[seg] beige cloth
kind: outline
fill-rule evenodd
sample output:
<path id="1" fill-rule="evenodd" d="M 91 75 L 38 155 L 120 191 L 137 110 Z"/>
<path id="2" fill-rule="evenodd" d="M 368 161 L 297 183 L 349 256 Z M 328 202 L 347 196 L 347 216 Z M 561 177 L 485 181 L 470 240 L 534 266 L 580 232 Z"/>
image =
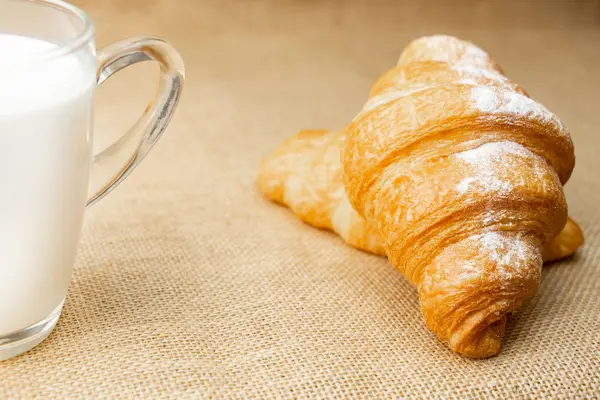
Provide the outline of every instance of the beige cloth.
<path id="1" fill-rule="evenodd" d="M 204 1 L 194 0 L 84 1 L 78 2 L 96 21 L 100 45 L 134 34 L 153 33 L 167 38 L 179 48 L 187 63 L 188 79 L 181 106 L 168 132 L 141 167 L 112 195 L 89 211 L 68 298 L 58 328 L 42 345 L 22 356 L 0 364 L 0 398 L 456 398 L 512 398 L 517 399 L 598 398 L 600 391 L 600 166 L 599 145 L 600 32 L 597 1 L 445 2 L 348 1 Z M 385 260 L 348 248 L 334 235 L 305 226 L 287 210 L 263 200 L 254 183 L 260 158 L 301 127 L 339 128 L 362 106 L 371 82 L 394 62 L 409 39 L 430 33 L 446 33 L 473 40 L 494 55 L 510 77 L 563 118 L 572 131 L 578 159 L 574 175 L 566 188 L 571 214 L 583 227 L 588 243 L 574 258 L 545 268 L 540 293 L 510 320 L 502 354 L 489 360 L 471 361 L 453 353 L 428 331 L 420 317 L 416 292 Z M 136 68 L 110 80 L 99 96 L 97 119 L 99 147 L 124 130 L 154 90 L 147 82 L 154 78 L 153 68 Z"/>

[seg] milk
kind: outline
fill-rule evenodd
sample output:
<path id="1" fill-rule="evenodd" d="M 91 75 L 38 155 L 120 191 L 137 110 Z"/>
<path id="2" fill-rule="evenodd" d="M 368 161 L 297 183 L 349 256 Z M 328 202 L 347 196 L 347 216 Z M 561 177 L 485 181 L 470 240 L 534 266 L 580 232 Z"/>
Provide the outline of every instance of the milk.
<path id="1" fill-rule="evenodd" d="M 58 57 L 43 57 L 46 52 L 57 47 L 53 44 L 35 39 L 11 35 L 0 34 L 0 336 L 25 328 L 45 318 L 60 305 L 65 297 L 74 259 L 87 196 L 89 169 L 91 161 L 91 98 L 95 83 L 95 68 L 92 56 L 78 52 Z"/>

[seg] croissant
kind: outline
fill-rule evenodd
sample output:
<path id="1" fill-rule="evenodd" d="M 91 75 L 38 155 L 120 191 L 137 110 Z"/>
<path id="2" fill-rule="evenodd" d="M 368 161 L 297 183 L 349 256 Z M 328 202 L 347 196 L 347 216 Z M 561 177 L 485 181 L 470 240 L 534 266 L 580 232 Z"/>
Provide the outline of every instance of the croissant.
<path id="1" fill-rule="evenodd" d="M 317 130 L 300 132 L 263 161 L 257 180 L 266 197 L 287 205 L 303 220 L 317 227 L 333 230 L 352 246 L 388 257 L 393 266 L 418 288 L 422 314 L 428 327 L 454 351 L 472 358 L 488 357 L 499 353 L 508 315 L 534 294 L 539 284 L 543 259 L 552 260 L 571 254 L 583 243 L 583 235 L 577 224 L 568 218 L 563 188 L 574 167 L 574 148 L 568 132 L 559 119 L 504 76 L 500 69 L 487 53 L 472 44 L 447 36 L 433 36 L 415 40 L 406 47 L 395 67 L 383 75 L 373 86 L 367 103 L 346 129 L 336 132 Z"/>

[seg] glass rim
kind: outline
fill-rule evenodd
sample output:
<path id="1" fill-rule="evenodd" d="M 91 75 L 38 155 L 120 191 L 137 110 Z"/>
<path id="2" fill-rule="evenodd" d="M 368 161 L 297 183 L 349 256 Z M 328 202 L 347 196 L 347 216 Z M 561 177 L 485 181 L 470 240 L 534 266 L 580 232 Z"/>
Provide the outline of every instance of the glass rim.
<path id="1" fill-rule="evenodd" d="M 36 60 L 44 60 L 56 58 L 65 55 L 70 54 L 89 42 L 93 38 L 94 32 L 94 24 L 90 17 L 81 9 L 63 0 L 17 0 L 23 2 L 48 6 L 65 12 L 79 19 L 83 24 L 83 29 L 63 44 L 57 44 L 57 47 L 55 48 L 33 52 L 27 57 L 27 61 Z"/>

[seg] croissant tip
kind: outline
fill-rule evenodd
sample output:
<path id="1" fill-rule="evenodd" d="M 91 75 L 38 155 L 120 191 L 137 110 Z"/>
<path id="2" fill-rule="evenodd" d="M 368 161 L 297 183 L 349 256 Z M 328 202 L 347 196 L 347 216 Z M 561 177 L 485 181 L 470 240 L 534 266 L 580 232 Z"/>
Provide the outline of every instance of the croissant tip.
<path id="1" fill-rule="evenodd" d="M 500 352 L 503 338 L 506 326 L 506 316 L 486 326 L 482 332 L 475 333 L 476 337 L 473 337 L 468 340 L 464 337 L 456 338 L 451 338 L 449 345 L 452 350 L 466 357 L 474 359 L 482 359 L 492 357 L 496 355 Z"/>
<path id="2" fill-rule="evenodd" d="M 583 245 L 585 241 L 583 232 L 581 228 L 573 219 L 569 218 L 563 230 L 551 241 L 547 243 L 544 248 L 544 261 L 548 262 L 558 260 L 564 258 L 573 254 Z"/>

